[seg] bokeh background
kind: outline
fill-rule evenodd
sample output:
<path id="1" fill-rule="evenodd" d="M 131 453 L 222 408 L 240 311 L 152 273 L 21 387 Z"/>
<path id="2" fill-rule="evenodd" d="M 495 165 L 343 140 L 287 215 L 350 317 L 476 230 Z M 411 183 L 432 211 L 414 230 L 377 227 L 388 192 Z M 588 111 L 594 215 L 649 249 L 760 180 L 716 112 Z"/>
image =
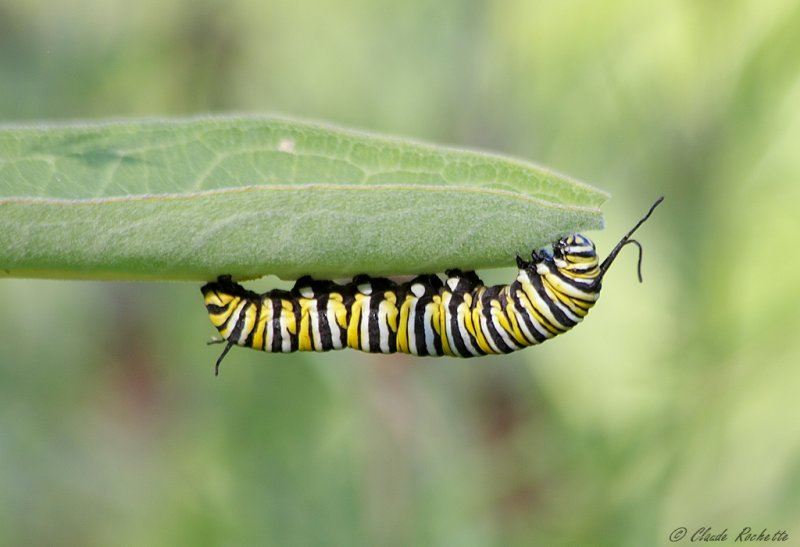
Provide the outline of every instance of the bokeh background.
<path id="1" fill-rule="evenodd" d="M 500 1 L 413 0 L 261 1 L 0 0 L 0 122 L 224 113 L 279 113 L 438 142 L 493 150 L 542 163 L 609 191 L 605 231 L 591 234 L 603 254 L 662 193 L 667 199 L 638 236 L 645 248 L 643 286 L 635 281 L 635 250 L 629 247 L 606 279 L 601 300 L 586 322 L 565 336 L 515 355 L 469 361 L 373 356 L 348 351 L 324 355 L 271 355 L 232 350 L 218 379 L 211 374 L 219 348 L 203 344 L 213 334 L 196 285 L 0 280 L 0 545 L 667 545 L 674 528 L 728 530 L 729 544 L 743 527 L 788 532 L 789 543 L 800 544 L 800 263 L 796 250 L 800 229 L 800 4 L 791 0 L 642 2 L 638 0 Z M 482 272 L 490 282 L 505 282 L 513 271 Z M 253 284 L 263 291 L 277 282 L 270 279 Z"/>

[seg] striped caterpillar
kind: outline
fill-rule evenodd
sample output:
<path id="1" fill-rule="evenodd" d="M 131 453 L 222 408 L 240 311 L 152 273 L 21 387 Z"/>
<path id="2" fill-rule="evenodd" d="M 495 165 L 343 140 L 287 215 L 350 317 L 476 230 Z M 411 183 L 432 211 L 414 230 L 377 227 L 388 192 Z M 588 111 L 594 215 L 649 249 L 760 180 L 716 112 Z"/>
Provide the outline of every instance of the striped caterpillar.
<path id="1" fill-rule="evenodd" d="M 227 276 L 221 276 L 201 289 L 210 319 L 222 338 L 211 341 L 227 344 L 215 364 L 215 374 L 231 346 L 238 345 L 269 352 L 326 351 L 347 347 L 373 353 L 404 353 L 422 356 L 443 356 L 468 357 L 507 353 L 540 343 L 569 330 L 582 320 L 598 299 L 603 277 L 623 247 L 634 243 L 639 249 L 638 274 L 641 282 L 642 246 L 632 236 L 662 201 L 661 196 L 600 264 L 593 241 L 583 235 L 573 234 L 557 240 L 550 249 L 532 251 L 530 262 L 517 257 L 518 274 L 509 285 L 485 286 L 474 271 L 447 270 L 445 282 L 433 274 L 421 275 L 400 285 L 389 279 L 361 275 L 342 285 L 305 276 L 298 280 L 290 291 L 274 290 L 260 294 L 245 289 Z"/>

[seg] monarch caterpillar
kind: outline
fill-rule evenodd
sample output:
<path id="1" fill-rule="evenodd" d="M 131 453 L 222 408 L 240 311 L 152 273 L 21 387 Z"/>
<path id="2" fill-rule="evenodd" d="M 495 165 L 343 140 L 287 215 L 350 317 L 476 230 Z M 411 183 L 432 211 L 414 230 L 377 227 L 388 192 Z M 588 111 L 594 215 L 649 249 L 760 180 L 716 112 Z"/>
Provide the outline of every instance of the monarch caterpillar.
<path id="1" fill-rule="evenodd" d="M 593 241 L 583 235 L 573 234 L 557 240 L 550 250 L 532 251 L 530 262 L 517 257 L 519 271 L 515 280 L 507 285 L 485 286 L 474 271 L 447 270 L 444 283 L 437 275 L 425 274 L 401 284 L 385 279 L 360 275 L 343 285 L 302 276 L 290 291 L 273 290 L 260 295 L 232 282 L 231 276 L 221 276 L 201 289 L 210 319 L 222 337 L 210 343 L 227 343 L 215 365 L 215 375 L 223 359 L 232 346 L 239 345 L 270 352 L 325 351 L 347 347 L 373 353 L 406 353 L 415 355 L 468 357 L 512 352 L 542 342 L 569 330 L 582 320 L 598 299 L 603 277 L 623 247 L 633 243 L 639 248 L 638 275 L 641 283 L 642 246 L 632 236 L 662 201 L 660 196 L 641 220 L 621 239 L 600 264 Z"/>

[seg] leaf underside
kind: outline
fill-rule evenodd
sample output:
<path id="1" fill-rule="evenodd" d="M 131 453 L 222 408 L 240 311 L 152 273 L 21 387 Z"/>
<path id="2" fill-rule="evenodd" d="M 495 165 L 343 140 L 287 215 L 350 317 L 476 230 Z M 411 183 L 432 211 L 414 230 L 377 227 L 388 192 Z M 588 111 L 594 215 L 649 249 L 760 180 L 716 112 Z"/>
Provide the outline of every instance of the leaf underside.
<path id="1" fill-rule="evenodd" d="M 288 119 L 229 117 L 38 127 L 0 127 L 0 276 L 87 279 L 156 279 L 211 280 L 224 273 L 242 280 L 272 274 L 288 280 L 307 274 L 317 277 L 345 278 L 360 273 L 387 275 L 439 272 L 449 268 L 473 269 L 513 265 L 516 255 L 526 255 L 565 234 L 603 227 L 599 205 L 608 198 L 605 193 L 543 168 L 506 157 L 394 139 Z"/>

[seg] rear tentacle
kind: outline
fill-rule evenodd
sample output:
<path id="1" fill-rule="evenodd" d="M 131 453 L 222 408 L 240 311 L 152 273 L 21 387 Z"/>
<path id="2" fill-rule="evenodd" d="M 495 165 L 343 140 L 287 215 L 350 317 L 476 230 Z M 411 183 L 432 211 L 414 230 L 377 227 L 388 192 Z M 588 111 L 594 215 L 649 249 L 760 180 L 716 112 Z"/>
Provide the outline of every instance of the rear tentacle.
<path id="1" fill-rule="evenodd" d="M 215 364 L 215 376 L 219 376 L 219 368 L 222 361 L 231 348 L 235 345 L 233 341 L 228 341 L 225 347 Z"/>

